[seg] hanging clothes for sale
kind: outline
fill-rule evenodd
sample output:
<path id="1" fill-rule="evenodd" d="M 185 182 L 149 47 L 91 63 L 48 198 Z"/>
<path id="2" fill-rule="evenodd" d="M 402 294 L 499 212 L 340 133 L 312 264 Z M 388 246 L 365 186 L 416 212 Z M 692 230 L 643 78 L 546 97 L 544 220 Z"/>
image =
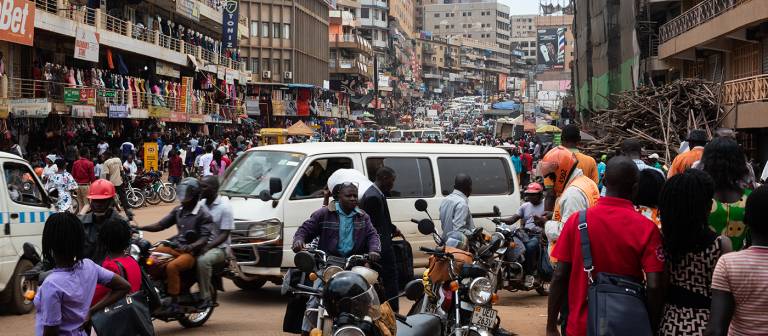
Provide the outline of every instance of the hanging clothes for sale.
<path id="1" fill-rule="evenodd" d="M 110 48 L 107 48 L 107 65 L 108 69 L 113 70 L 115 69 L 114 65 L 112 52 Z"/>
<path id="2" fill-rule="evenodd" d="M 297 116 L 310 116 L 309 101 L 311 93 L 309 89 L 300 88 L 302 89 L 298 89 L 297 100 L 296 104 L 297 106 Z"/>

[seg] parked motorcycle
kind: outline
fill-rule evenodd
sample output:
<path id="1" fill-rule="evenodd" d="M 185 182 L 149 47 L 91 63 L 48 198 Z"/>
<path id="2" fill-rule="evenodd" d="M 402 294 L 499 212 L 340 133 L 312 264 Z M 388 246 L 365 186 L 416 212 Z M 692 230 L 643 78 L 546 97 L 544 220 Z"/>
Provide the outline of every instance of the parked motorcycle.
<path id="1" fill-rule="evenodd" d="M 175 242 L 164 240 L 152 244 L 142 238 L 139 234 L 135 232 L 130 249 L 131 256 L 136 259 L 143 272 L 149 275 L 149 279 L 154 290 L 149 299 L 152 318 L 168 322 L 177 321 L 186 328 L 200 327 L 211 317 L 216 306 L 217 291 L 223 291 L 222 275 L 225 269 L 225 263 L 214 266 L 211 282 L 215 290 L 212 293 L 213 305 L 207 305 L 199 292 L 192 292 L 191 288 L 196 282 L 196 271 L 194 267 L 181 273 L 181 291 L 177 301 L 179 311 L 172 306 L 170 297 L 167 293 L 167 285 L 165 277 L 165 268 L 169 262 L 175 259 L 172 255 L 155 251 L 156 246 L 165 245 L 176 249 Z M 194 232 L 188 232 L 185 237 L 190 241 L 196 239 Z"/>
<path id="2" fill-rule="evenodd" d="M 421 313 L 434 314 L 441 317 L 448 334 L 463 335 L 505 335 L 509 333 L 501 328 L 498 313 L 492 306 L 498 300 L 497 289 L 497 276 L 500 266 L 495 251 L 504 243 L 502 237 L 492 237 L 490 243 L 486 241 L 480 227 L 468 236 L 459 232 L 451 232 L 444 241 L 436 232 L 434 223 L 426 209 L 428 204 L 422 200 L 416 200 L 415 209 L 426 213 L 429 219 L 411 220 L 418 225 L 419 232 L 425 235 L 432 235 L 438 247 L 434 249 L 423 247 L 419 249 L 430 256 L 429 268 L 424 272 L 423 281 L 425 290 L 423 296 L 412 308 L 408 315 Z"/>
<path id="3" fill-rule="evenodd" d="M 146 202 L 151 205 L 156 205 L 162 202 L 169 203 L 175 201 L 176 195 L 176 191 L 172 184 L 163 182 L 161 178 L 162 176 L 162 172 L 151 170 L 145 173 L 143 172 L 136 176 L 131 183 L 132 188 L 141 189 L 145 197 Z"/>
<path id="4" fill-rule="evenodd" d="M 378 336 L 383 335 L 381 328 L 388 328 L 378 320 L 385 314 L 391 313 L 391 310 L 382 309 L 378 299 L 380 290 L 378 283 L 378 272 L 365 266 L 368 257 L 364 255 L 355 255 L 345 259 L 329 256 L 321 250 L 310 249 L 296 254 L 294 261 L 298 269 L 289 271 L 283 283 L 283 293 L 291 292 L 297 295 L 307 295 L 317 301 L 316 308 L 306 309 L 315 314 L 315 329 L 309 334 L 313 335 L 344 336 Z M 396 321 L 396 336 L 411 336 L 442 335 L 441 323 L 438 317 L 428 314 L 419 314 L 406 317 L 394 313 Z M 424 290 L 420 280 L 414 280 L 408 283 L 403 294 L 390 300 L 396 300 L 403 296 L 413 300 L 420 298 Z M 315 286 L 310 286 L 309 282 L 315 282 Z"/>
<path id="5" fill-rule="evenodd" d="M 535 290 L 538 294 L 545 296 L 549 294 L 549 283 L 551 279 L 552 269 L 545 269 L 548 261 L 542 258 L 548 258 L 547 243 L 546 236 L 540 232 L 536 232 L 526 228 L 521 223 L 510 225 L 497 218 L 492 220 L 496 225 L 496 231 L 495 235 L 504 241 L 496 252 L 502 262 L 502 266 L 499 273 L 500 281 L 500 287 L 509 290 L 510 292 Z M 531 275 L 526 275 L 525 264 L 525 253 L 526 249 L 525 244 L 534 237 L 539 238 L 538 250 L 540 260 L 535 264 L 536 270 Z"/>

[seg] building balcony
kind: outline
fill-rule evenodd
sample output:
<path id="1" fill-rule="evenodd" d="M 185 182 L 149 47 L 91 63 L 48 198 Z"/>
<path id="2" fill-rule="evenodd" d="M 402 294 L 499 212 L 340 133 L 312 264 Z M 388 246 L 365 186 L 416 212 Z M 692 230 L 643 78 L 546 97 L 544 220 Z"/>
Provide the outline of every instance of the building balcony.
<path id="1" fill-rule="evenodd" d="M 371 44 L 367 40 L 360 36 L 356 34 L 329 34 L 329 49 L 347 49 L 357 51 L 368 55 L 372 55 L 372 48 Z"/>
<path id="2" fill-rule="evenodd" d="M 768 116 L 765 112 L 768 105 L 768 74 L 761 75 L 728 81 L 724 82 L 724 91 L 723 100 L 726 105 L 739 105 L 733 111 L 736 113 L 730 113 L 723 121 L 724 127 L 730 127 L 739 129 L 744 128 L 761 128 L 768 127 Z"/>
<path id="3" fill-rule="evenodd" d="M 434 47 L 425 45 L 422 49 L 422 53 L 426 55 L 433 55 L 436 53 Z"/>
<path id="4" fill-rule="evenodd" d="M 367 7 L 376 7 L 384 9 L 388 9 L 388 5 L 386 1 L 380 0 L 361 0 L 361 5 Z"/>
<path id="5" fill-rule="evenodd" d="M 104 13 L 99 9 L 94 9 L 83 7 L 76 10 L 70 10 L 64 7 L 59 9 L 56 3 L 42 0 L 36 0 L 35 28 L 75 38 L 78 26 L 87 26 L 99 33 L 99 43 L 106 46 L 138 54 L 186 67 L 189 63 L 189 56 L 193 56 L 201 67 L 209 65 L 215 66 L 219 65 L 240 71 L 245 71 L 245 64 L 228 58 L 223 55 L 201 47 L 190 44 L 157 31 L 133 25 L 132 23 Z"/>
<path id="6" fill-rule="evenodd" d="M 426 58 L 422 60 L 422 66 L 427 67 L 437 67 L 437 62 L 432 60 L 431 58 Z"/>
<path id="7" fill-rule="evenodd" d="M 388 28 L 388 24 L 387 21 L 370 18 L 361 18 L 360 21 L 361 26 L 370 28 L 371 27 L 386 29 Z"/>
<path id="8" fill-rule="evenodd" d="M 745 28 L 755 25 L 768 19 L 768 1 L 762 0 L 707 0 L 702 2 L 661 26 L 659 30 L 661 44 L 658 53 L 661 58 L 667 58 L 693 49 L 697 47 L 706 49 L 710 47 L 715 50 L 724 50 L 724 43 L 730 43 L 726 39 L 739 40 L 747 40 Z"/>
<path id="9" fill-rule="evenodd" d="M 358 75 L 369 79 L 372 78 L 372 74 L 373 70 L 372 67 L 356 59 L 337 58 L 329 60 L 329 73 L 332 74 Z"/>
<path id="10" fill-rule="evenodd" d="M 385 41 L 377 40 L 373 40 L 372 43 L 371 43 L 374 48 L 388 48 L 388 43 Z"/>
<path id="11" fill-rule="evenodd" d="M 436 73 L 424 73 L 422 76 L 423 78 L 428 79 L 441 79 L 442 77 L 440 74 Z"/>

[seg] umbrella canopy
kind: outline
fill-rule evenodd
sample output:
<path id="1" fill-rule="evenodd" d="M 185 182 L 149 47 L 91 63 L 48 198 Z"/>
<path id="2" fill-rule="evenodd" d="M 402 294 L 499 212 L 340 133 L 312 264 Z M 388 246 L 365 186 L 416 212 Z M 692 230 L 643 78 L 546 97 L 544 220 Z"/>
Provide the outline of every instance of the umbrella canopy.
<path id="1" fill-rule="evenodd" d="M 561 131 L 559 128 L 553 125 L 542 125 L 536 129 L 536 133 L 560 133 Z"/>
<path id="2" fill-rule="evenodd" d="M 300 120 L 288 128 L 285 130 L 287 130 L 287 134 L 293 136 L 312 136 L 314 132 L 311 128 L 307 126 L 304 122 Z"/>
<path id="3" fill-rule="evenodd" d="M 536 126 L 532 123 L 528 121 L 525 121 L 523 125 L 524 125 L 524 131 L 527 132 L 533 132 L 536 130 Z"/>
<path id="4" fill-rule="evenodd" d="M 593 136 L 583 131 L 580 131 L 580 133 L 581 141 L 586 142 L 591 142 L 596 141 L 596 138 Z"/>

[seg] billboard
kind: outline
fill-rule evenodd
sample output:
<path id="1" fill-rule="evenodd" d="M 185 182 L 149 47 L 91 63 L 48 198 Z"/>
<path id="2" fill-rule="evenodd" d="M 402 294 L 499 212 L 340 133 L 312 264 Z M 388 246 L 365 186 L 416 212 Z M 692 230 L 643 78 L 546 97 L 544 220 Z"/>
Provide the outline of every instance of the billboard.
<path id="1" fill-rule="evenodd" d="M 222 33 L 223 48 L 237 48 L 238 44 L 238 32 L 239 10 L 239 2 L 236 0 L 229 0 L 224 2 L 223 10 Z"/>
<path id="2" fill-rule="evenodd" d="M 561 70 L 564 69 L 566 46 L 567 42 L 565 37 L 566 27 L 560 27 L 558 28 L 554 28 L 538 29 L 537 34 L 537 71 Z"/>

